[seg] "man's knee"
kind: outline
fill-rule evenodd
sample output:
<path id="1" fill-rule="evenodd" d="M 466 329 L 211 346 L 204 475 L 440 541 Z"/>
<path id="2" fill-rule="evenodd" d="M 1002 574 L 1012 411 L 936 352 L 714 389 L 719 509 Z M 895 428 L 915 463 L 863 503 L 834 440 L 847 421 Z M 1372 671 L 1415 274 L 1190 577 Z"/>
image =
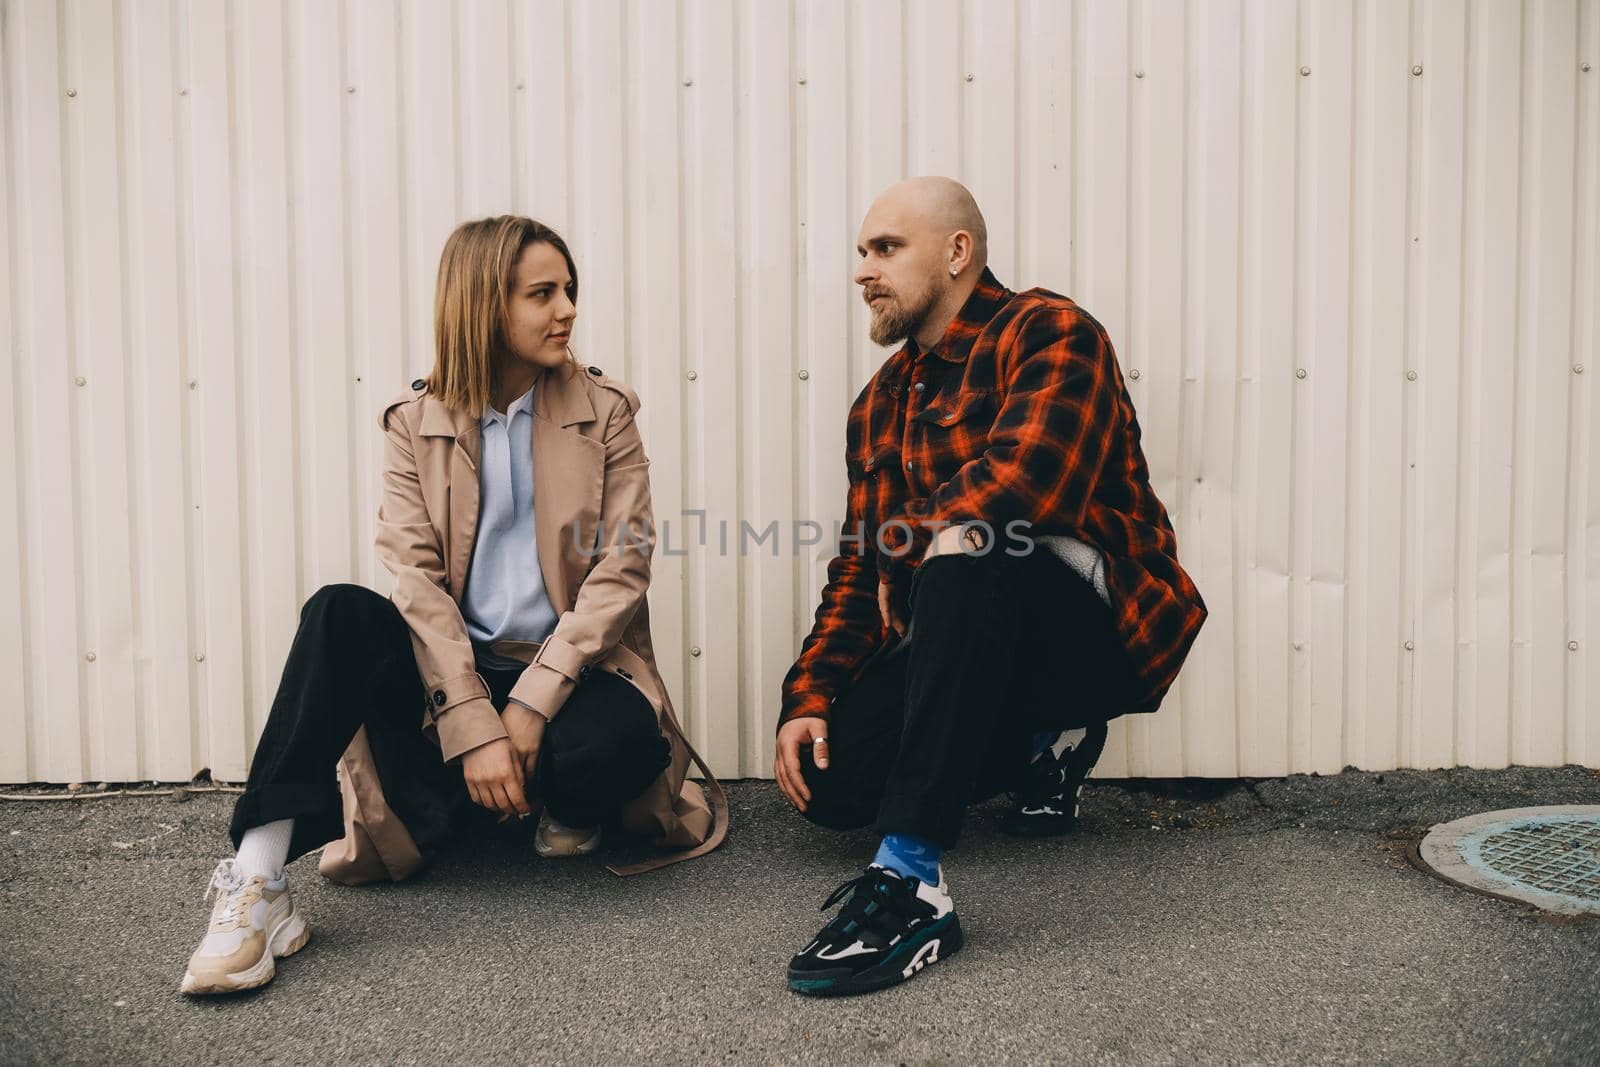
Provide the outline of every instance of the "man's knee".
<path id="1" fill-rule="evenodd" d="M 859 788 L 854 788 L 844 772 L 835 766 L 825 769 L 817 768 L 809 749 L 803 749 L 800 755 L 801 775 L 810 793 L 810 801 L 801 814 L 811 823 L 828 829 L 839 830 L 854 830 L 870 825 L 876 816 L 876 801 L 863 797 Z"/>
<path id="2" fill-rule="evenodd" d="M 1000 572 L 1005 556 L 991 551 L 981 554 L 962 552 L 931 554 L 925 558 L 913 574 L 910 595 L 910 606 L 914 613 L 921 609 L 920 619 L 930 605 L 935 606 L 937 616 L 945 616 L 969 606 L 977 599 L 986 602 L 992 600 L 998 588 Z"/>

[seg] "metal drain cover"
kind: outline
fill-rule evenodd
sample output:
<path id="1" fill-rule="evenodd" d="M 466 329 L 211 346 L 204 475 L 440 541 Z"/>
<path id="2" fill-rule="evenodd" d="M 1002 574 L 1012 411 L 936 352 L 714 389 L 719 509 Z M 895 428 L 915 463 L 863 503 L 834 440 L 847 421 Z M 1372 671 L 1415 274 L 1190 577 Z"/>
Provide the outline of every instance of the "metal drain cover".
<path id="1" fill-rule="evenodd" d="M 1444 879 L 1481 892 L 1534 905 L 1543 910 L 1572 916 L 1600 915 L 1600 806 L 1565 805 L 1493 811 L 1434 826 L 1422 841 L 1418 853 L 1425 864 Z"/>

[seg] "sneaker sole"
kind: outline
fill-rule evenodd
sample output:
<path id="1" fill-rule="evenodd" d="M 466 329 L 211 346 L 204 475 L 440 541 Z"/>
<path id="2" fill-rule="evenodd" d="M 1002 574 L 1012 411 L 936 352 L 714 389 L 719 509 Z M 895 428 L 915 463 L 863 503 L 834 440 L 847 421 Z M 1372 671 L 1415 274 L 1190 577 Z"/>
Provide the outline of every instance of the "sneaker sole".
<path id="1" fill-rule="evenodd" d="M 936 924 L 920 942 L 911 942 L 901 946 L 882 963 L 857 974 L 834 977 L 818 977 L 815 972 L 789 970 L 788 985 L 792 991 L 808 996 L 827 997 L 858 995 L 877 991 L 909 980 L 928 967 L 951 956 L 963 947 L 964 937 L 957 917 L 952 914 L 948 925 L 940 927 Z"/>
<path id="2" fill-rule="evenodd" d="M 1073 791 L 1072 810 L 1052 813 L 1040 811 L 1029 813 L 1024 804 L 1019 804 L 1002 818 L 999 827 L 1002 832 L 1012 836 L 1040 838 L 1066 835 L 1079 828 L 1082 783 L 1078 783 Z M 1065 807 L 1065 793 L 1059 800 Z"/>
<path id="3" fill-rule="evenodd" d="M 275 977 L 275 959 L 293 955 L 309 942 L 310 930 L 296 911 L 292 911 L 279 924 L 267 941 L 267 949 L 260 960 L 245 970 L 224 975 L 220 978 L 203 981 L 186 970 L 180 989 L 181 993 L 188 995 L 211 995 L 245 991 L 265 985 Z"/>

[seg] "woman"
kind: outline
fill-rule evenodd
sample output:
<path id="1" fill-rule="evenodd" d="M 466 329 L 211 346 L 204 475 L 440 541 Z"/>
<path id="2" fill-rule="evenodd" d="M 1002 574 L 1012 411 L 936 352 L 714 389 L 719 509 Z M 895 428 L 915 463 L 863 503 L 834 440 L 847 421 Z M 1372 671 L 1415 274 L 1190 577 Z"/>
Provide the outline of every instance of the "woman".
<path id="1" fill-rule="evenodd" d="M 568 348 L 579 289 L 574 260 L 560 235 L 529 218 L 506 216 L 463 224 L 446 241 L 437 278 L 434 371 L 387 404 L 379 418 L 387 439 L 376 551 L 395 579 L 390 600 L 354 584 L 323 587 L 308 601 L 230 829 L 238 856 L 219 862 L 210 887 L 219 893 L 207 935 L 189 962 L 181 990 L 198 995 L 254 988 L 274 977 L 275 959 L 302 948 L 310 933 L 288 894 L 284 863 L 324 844 L 320 873 L 343 883 L 405 878 L 425 862 L 476 806 L 506 818 L 540 812 L 534 847 L 545 858 L 586 854 L 599 845 L 602 824 L 611 820 L 684 852 L 616 873 L 630 873 L 709 852 L 725 835 L 727 814 L 720 788 L 683 738 L 653 659 L 646 603 L 653 535 L 647 460 L 634 418 L 640 402 L 628 387 L 574 361 Z M 685 776 L 691 758 L 707 776 L 716 811 Z"/>

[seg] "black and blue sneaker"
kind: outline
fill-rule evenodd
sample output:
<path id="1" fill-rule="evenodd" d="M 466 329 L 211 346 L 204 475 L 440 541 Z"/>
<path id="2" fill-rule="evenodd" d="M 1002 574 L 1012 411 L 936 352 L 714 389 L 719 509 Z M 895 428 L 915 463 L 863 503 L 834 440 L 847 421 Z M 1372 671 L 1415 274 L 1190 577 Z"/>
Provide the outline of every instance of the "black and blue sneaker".
<path id="1" fill-rule="evenodd" d="M 1017 836 L 1038 837 L 1063 835 L 1077 828 L 1082 787 L 1103 751 L 1107 735 L 1105 723 L 1091 727 L 1062 731 L 1051 746 L 1038 753 L 1024 769 L 1016 793 L 1016 806 L 1004 816 L 1000 824 L 1003 831 Z"/>
<path id="2" fill-rule="evenodd" d="M 816 996 L 840 996 L 870 992 L 908 980 L 924 968 L 960 950 L 963 942 L 961 927 L 942 876 L 937 887 L 875 865 L 860 876 L 838 887 L 821 907 L 825 911 L 844 900 L 844 906 L 807 947 L 791 959 L 788 969 L 788 987 L 799 993 Z"/>

